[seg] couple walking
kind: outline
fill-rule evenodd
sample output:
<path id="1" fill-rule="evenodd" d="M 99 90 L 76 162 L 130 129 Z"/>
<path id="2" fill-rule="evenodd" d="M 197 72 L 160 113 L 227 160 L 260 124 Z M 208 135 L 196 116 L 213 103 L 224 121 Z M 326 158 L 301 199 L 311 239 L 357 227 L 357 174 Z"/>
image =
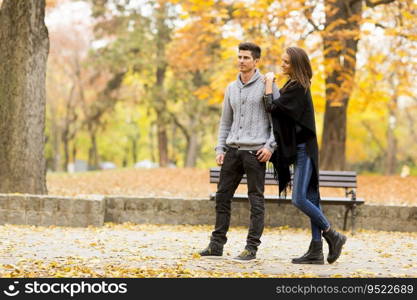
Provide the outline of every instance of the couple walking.
<path id="1" fill-rule="evenodd" d="M 239 75 L 236 80 L 228 85 L 225 92 L 216 150 L 216 163 L 221 166 L 220 179 L 216 194 L 216 223 L 208 247 L 198 253 L 202 256 L 221 256 L 227 239 L 226 235 L 229 228 L 231 212 L 231 201 L 243 175 L 247 174 L 248 195 L 250 206 L 250 224 L 245 249 L 236 259 L 246 261 L 255 259 L 260 240 L 264 227 L 264 189 L 266 162 L 271 160 L 278 181 L 280 193 L 285 192 L 291 181 L 290 166 L 294 164 L 294 179 L 292 187 L 292 203 L 311 219 L 312 239 L 308 250 L 303 256 L 292 259 L 292 263 L 305 264 L 324 264 L 322 241 L 322 235 L 329 245 L 328 263 L 336 262 L 347 238 L 333 229 L 320 208 L 318 150 L 314 113 L 310 90 L 312 71 L 309 59 L 304 50 L 296 47 L 287 48 L 282 57 L 281 69 L 289 79 L 279 91 L 275 84 L 275 74 L 271 72 L 263 76 L 257 68 L 261 55 L 260 47 L 252 43 L 241 43 L 238 48 Z"/>

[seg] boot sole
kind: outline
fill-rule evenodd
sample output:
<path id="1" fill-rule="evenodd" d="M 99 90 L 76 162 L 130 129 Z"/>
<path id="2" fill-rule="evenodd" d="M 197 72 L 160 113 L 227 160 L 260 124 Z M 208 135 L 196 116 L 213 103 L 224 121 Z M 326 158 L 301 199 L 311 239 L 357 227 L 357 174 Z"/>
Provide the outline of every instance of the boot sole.
<path id="1" fill-rule="evenodd" d="M 232 261 L 243 263 L 247 263 L 257 261 L 258 259 L 256 258 L 245 260 L 235 257 L 231 259 L 234 260 Z"/>
<path id="2" fill-rule="evenodd" d="M 222 256 L 201 256 L 201 259 L 214 260 L 220 260 L 225 258 Z"/>
<path id="3" fill-rule="evenodd" d="M 309 264 L 322 265 L 324 264 L 324 260 L 322 261 L 316 261 L 300 262 L 296 262 L 292 261 L 293 264 Z"/>
<path id="4" fill-rule="evenodd" d="M 343 235 L 342 242 L 340 246 L 340 249 L 337 254 L 334 260 L 331 260 L 327 259 L 328 263 L 331 264 L 335 262 L 340 256 L 342 251 L 343 246 L 346 242 L 347 241 L 347 237 Z"/>

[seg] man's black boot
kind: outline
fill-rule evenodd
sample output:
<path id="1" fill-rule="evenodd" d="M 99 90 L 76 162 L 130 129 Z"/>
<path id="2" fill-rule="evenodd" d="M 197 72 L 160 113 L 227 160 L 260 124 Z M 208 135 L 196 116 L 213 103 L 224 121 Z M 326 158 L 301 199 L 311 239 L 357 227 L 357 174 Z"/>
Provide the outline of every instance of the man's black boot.
<path id="1" fill-rule="evenodd" d="M 244 261 L 250 261 L 256 259 L 256 250 L 254 250 L 244 249 L 238 256 L 234 258 L 235 260 Z"/>
<path id="2" fill-rule="evenodd" d="M 335 230 L 331 228 L 326 232 L 322 231 L 324 232 L 322 234 L 329 246 L 329 253 L 327 259 L 327 260 L 330 264 L 336 261 L 339 257 L 341 253 L 343 245 L 344 245 L 347 239 L 344 235 L 335 231 Z"/>
<path id="3" fill-rule="evenodd" d="M 323 252 L 322 241 L 314 241 L 312 240 L 309 247 L 308 251 L 302 256 L 301 257 L 292 259 L 292 263 L 297 264 L 324 264 L 324 259 Z"/>
<path id="4" fill-rule="evenodd" d="M 209 243 L 208 247 L 198 253 L 202 256 L 222 256 L 223 252 L 223 246 L 213 243 Z"/>

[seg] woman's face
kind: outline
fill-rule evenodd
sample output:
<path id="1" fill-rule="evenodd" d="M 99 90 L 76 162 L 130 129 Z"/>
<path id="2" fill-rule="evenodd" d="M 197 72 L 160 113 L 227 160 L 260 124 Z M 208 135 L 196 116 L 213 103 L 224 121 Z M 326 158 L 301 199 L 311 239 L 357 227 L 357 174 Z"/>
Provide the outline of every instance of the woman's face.
<path id="1" fill-rule="evenodd" d="M 290 58 L 288 54 L 286 53 L 285 52 L 282 56 L 282 62 L 281 67 L 283 74 L 287 75 L 291 75 L 291 69 Z"/>

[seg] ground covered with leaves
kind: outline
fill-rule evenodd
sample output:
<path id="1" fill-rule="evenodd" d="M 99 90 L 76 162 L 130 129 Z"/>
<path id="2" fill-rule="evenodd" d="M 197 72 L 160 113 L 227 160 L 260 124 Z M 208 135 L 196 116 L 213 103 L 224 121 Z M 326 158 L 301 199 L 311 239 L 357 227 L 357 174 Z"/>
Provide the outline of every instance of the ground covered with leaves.
<path id="1" fill-rule="evenodd" d="M 216 191 L 216 184 L 210 184 L 208 170 L 187 168 L 159 168 L 155 169 L 126 169 L 79 173 L 72 174 L 62 173 L 50 173 L 47 178 L 49 194 L 54 195 L 73 196 L 87 194 L 120 195 L 152 196 L 171 196 L 189 198 L 207 198 L 209 194 Z M 367 204 L 402 205 L 417 206 L 417 176 L 402 178 L 398 176 L 366 175 L 359 175 L 357 193 L 358 197 L 364 198 Z M 339 189 L 321 188 L 322 196 L 344 196 L 344 191 Z M 266 194 L 276 194 L 278 189 L 274 186 L 266 186 Z M 247 191 L 245 185 L 238 188 L 239 194 Z"/>
<path id="2" fill-rule="evenodd" d="M 75 228 L 55 227 L 41 227 L 18 225 L 8 225 L 0 226 L 0 277 L 194 277 L 417 277 L 417 233 L 360 231 L 353 236 L 347 231 L 348 240 L 342 255 L 337 262 L 331 265 L 295 265 L 290 262 L 291 258 L 301 255 L 307 249 L 311 234 L 306 230 L 284 227 L 266 228 L 256 260 L 244 263 L 238 262 L 232 259 L 243 250 L 248 228 L 234 227 L 230 230 L 223 257 L 211 258 L 200 257 L 196 252 L 207 245 L 212 226 L 168 225 L 155 225 L 115 224 L 107 223 L 102 227 Z M 327 245 L 325 245 L 325 255 L 327 255 Z"/>

